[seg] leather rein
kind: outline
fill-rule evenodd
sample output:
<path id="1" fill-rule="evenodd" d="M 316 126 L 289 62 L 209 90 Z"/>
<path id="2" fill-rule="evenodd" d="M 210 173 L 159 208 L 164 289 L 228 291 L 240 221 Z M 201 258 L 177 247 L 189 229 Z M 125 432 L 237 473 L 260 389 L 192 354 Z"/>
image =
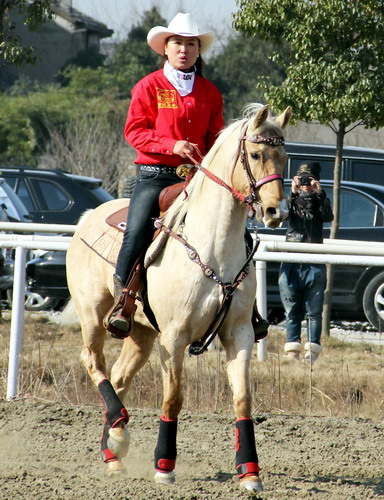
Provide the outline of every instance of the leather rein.
<path id="1" fill-rule="evenodd" d="M 218 312 L 205 333 L 199 341 L 192 343 L 189 347 L 189 351 L 190 355 L 198 355 L 205 352 L 216 336 L 226 317 L 230 307 L 235 290 L 249 273 L 249 265 L 261 241 L 257 238 L 245 262 L 232 282 L 225 282 L 216 273 L 212 268 L 202 262 L 196 249 L 189 244 L 182 232 L 176 232 L 162 223 L 161 219 L 157 219 L 154 224 L 156 228 L 162 231 L 169 236 L 183 244 L 187 252 L 188 257 L 195 263 L 200 266 L 205 276 L 214 281 L 222 287 L 223 298 Z M 209 178 L 229 191 L 237 199 L 249 206 L 254 215 L 253 203 L 258 203 L 257 198 L 257 191 L 262 185 L 275 180 L 281 180 L 283 183 L 283 177 L 279 174 L 271 174 L 257 181 L 254 177 L 251 171 L 245 147 L 245 141 L 256 143 L 262 143 L 274 147 L 285 144 L 284 138 L 276 136 L 266 138 L 261 135 L 246 136 L 242 133 L 247 124 L 246 122 L 240 134 L 238 152 L 233 165 L 233 170 L 239 157 L 247 176 L 250 187 L 250 194 L 246 196 L 241 193 L 230 186 L 210 171 L 200 165 L 191 155 L 187 154 L 188 158 L 193 162 L 193 166 L 182 165 L 188 172 L 186 179 L 188 183 L 198 169 L 201 171 Z M 197 152 L 202 159 L 200 151 L 196 148 Z"/>

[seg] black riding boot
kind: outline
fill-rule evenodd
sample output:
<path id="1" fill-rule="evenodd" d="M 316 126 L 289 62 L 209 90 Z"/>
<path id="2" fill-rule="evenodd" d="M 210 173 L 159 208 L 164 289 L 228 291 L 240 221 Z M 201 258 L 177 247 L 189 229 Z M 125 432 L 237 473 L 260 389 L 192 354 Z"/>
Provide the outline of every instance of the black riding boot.
<path id="1" fill-rule="evenodd" d="M 114 284 L 114 300 L 113 311 L 109 319 L 108 323 L 118 330 L 122 332 L 126 332 L 128 334 L 131 328 L 131 318 L 127 318 L 121 314 L 123 305 L 124 295 L 124 286 L 121 280 L 118 275 L 114 274 L 113 276 Z"/>
<path id="2" fill-rule="evenodd" d="M 256 301 L 253 307 L 252 318 L 252 323 L 254 331 L 255 342 L 264 338 L 268 335 L 268 332 L 269 322 L 260 315 L 257 308 Z"/>

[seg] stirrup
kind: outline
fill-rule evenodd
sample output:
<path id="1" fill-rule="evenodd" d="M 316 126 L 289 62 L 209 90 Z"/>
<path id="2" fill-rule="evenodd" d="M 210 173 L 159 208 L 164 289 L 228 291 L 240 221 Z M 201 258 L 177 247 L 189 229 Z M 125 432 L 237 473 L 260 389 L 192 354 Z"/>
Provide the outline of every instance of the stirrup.
<path id="1" fill-rule="evenodd" d="M 268 329 L 270 325 L 270 324 L 267 320 L 260 317 L 260 319 L 253 317 L 252 320 L 252 324 L 254 332 L 254 341 L 257 342 L 260 340 L 265 338 L 268 334 Z"/>
<path id="2" fill-rule="evenodd" d="M 123 308 L 122 306 L 123 296 L 118 302 L 114 304 L 105 316 L 103 320 L 103 324 L 106 329 L 111 333 L 111 337 L 122 340 L 128 337 L 132 328 L 133 322 L 133 315 L 128 318 L 124 317 L 121 313 Z M 124 330 L 120 328 L 116 325 L 113 324 L 113 320 L 119 317 L 126 319 L 127 326 Z M 123 323 L 123 321 L 120 322 Z"/>

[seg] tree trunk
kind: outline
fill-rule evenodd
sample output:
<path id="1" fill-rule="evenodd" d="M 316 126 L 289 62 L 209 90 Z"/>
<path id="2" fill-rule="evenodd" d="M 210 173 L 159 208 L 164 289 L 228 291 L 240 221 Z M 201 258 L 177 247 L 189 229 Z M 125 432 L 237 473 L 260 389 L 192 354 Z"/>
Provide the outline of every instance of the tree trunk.
<path id="1" fill-rule="evenodd" d="M 346 126 L 344 123 L 340 123 L 338 131 L 336 133 L 336 154 L 334 168 L 333 204 L 333 209 L 334 219 L 331 227 L 330 238 L 333 239 L 337 238 L 339 228 L 340 214 L 340 187 L 343 153 L 343 149 Z M 330 336 L 330 325 L 332 301 L 333 279 L 333 265 L 327 263 L 327 285 L 325 291 L 322 327 L 322 334 Z"/>

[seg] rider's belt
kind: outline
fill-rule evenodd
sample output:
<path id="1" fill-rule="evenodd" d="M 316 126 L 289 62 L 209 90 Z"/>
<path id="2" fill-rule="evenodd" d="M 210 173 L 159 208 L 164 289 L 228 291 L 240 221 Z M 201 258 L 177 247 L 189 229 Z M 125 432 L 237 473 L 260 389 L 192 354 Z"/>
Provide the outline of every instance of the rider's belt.
<path id="1" fill-rule="evenodd" d="M 142 171 L 146 171 L 160 173 L 169 173 L 177 175 L 176 172 L 176 167 L 172 167 L 153 165 L 140 165 L 140 170 Z"/>

